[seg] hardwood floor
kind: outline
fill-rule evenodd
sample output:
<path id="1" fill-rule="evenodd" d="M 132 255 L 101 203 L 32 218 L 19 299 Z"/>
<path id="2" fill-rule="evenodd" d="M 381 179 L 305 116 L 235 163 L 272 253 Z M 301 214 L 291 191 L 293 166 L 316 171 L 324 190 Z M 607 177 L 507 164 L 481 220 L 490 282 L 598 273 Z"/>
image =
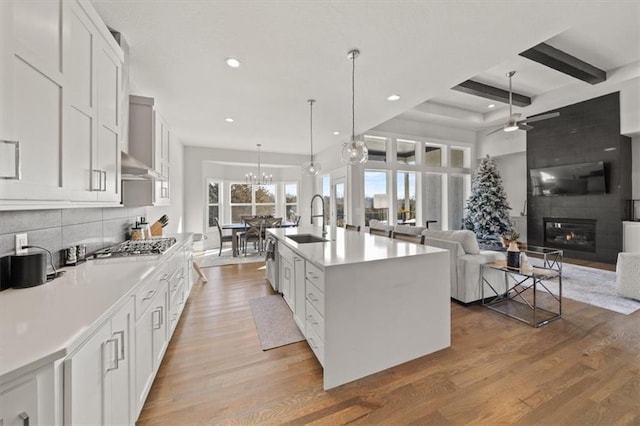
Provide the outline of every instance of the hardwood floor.
<path id="1" fill-rule="evenodd" d="M 536 329 L 478 306 L 463 306 L 452 302 L 452 347 L 325 392 L 322 388 L 322 369 L 305 341 L 267 351 L 261 351 L 248 300 L 273 293 L 264 276 L 264 264 L 241 264 L 203 269 L 210 282 L 195 285 L 139 419 L 139 425 L 252 424 L 447 424 L 534 424 L 539 425 L 640 424 L 640 311 L 627 316 L 565 299 L 563 319 Z"/>

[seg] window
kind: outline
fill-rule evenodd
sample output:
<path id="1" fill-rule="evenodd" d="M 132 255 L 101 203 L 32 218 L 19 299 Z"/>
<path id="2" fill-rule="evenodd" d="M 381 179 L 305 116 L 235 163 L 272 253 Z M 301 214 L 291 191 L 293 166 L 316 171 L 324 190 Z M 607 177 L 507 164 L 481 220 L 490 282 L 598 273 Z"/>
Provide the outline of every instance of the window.
<path id="1" fill-rule="evenodd" d="M 462 229 L 462 224 L 464 212 L 465 202 L 469 195 L 470 185 L 470 175 L 450 175 L 449 206 L 449 229 L 454 230 Z"/>
<path id="2" fill-rule="evenodd" d="M 451 147 L 450 154 L 450 166 L 454 168 L 470 168 L 470 149 L 468 148 L 455 147 Z"/>
<path id="3" fill-rule="evenodd" d="M 255 193 L 254 191 L 255 202 L 255 215 L 262 216 L 271 216 L 275 215 L 276 197 L 276 184 L 269 184 L 267 185 L 254 185 Z"/>
<path id="4" fill-rule="evenodd" d="M 398 223 L 404 223 L 410 221 L 407 223 L 415 223 L 416 213 L 416 174 L 412 172 L 397 172 L 397 219 Z"/>
<path id="5" fill-rule="evenodd" d="M 377 171 L 365 170 L 364 175 L 365 210 L 365 226 L 368 226 L 371 219 L 377 219 L 381 221 L 388 222 L 389 201 L 389 197 L 387 193 L 387 171 Z"/>
<path id="6" fill-rule="evenodd" d="M 425 150 L 424 163 L 426 166 L 437 167 L 441 167 L 444 165 L 443 152 L 443 146 L 437 145 L 425 144 Z"/>
<path id="7" fill-rule="evenodd" d="M 284 184 L 285 204 L 285 220 L 292 222 L 295 222 L 297 214 L 298 216 L 297 191 L 298 185 L 295 183 Z"/>
<path id="8" fill-rule="evenodd" d="M 367 147 L 368 151 L 368 161 L 379 162 L 386 162 L 387 160 L 386 154 L 387 144 L 387 140 L 386 138 L 371 136 L 365 136 L 364 141 Z"/>
<path id="9" fill-rule="evenodd" d="M 252 185 L 248 184 L 230 184 L 230 191 L 231 222 L 242 222 L 242 216 L 248 216 L 253 215 L 252 202 Z"/>
<path id="10" fill-rule="evenodd" d="M 219 191 L 220 185 L 218 182 L 208 181 L 208 226 L 210 227 L 214 226 L 213 219 L 217 218 L 219 221 L 220 203 L 220 195 Z"/>
<path id="11" fill-rule="evenodd" d="M 330 176 L 322 176 L 322 194 L 324 201 L 324 210 L 323 214 L 327 221 L 327 225 L 331 224 L 330 223 L 330 211 L 331 213 L 330 205 L 331 207 L 330 198 Z M 319 225 L 322 223 L 314 221 L 314 223 Z M 318 214 L 313 212 L 312 212 L 312 214 Z"/>
<path id="12" fill-rule="evenodd" d="M 345 201 L 344 197 L 345 191 L 345 183 L 337 183 L 334 185 L 335 191 L 336 215 L 336 226 L 343 227 L 345 223 Z"/>
<path id="13" fill-rule="evenodd" d="M 442 214 L 443 186 L 444 182 L 443 177 L 444 175 L 437 173 L 425 173 L 424 199 L 425 211 L 423 217 L 426 221 L 434 221 L 436 222 L 428 224 L 430 229 L 445 229 L 443 226 Z"/>
<path id="14" fill-rule="evenodd" d="M 397 154 L 397 162 L 401 164 L 409 164 L 413 165 L 416 164 L 416 142 L 412 141 L 398 139 L 396 142 Z"/>

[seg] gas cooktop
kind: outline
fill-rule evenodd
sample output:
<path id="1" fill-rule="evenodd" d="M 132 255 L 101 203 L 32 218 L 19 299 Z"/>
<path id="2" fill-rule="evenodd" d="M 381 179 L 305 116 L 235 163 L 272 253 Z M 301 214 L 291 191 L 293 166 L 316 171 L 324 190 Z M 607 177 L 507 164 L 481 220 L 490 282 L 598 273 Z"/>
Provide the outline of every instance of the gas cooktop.
<path id="1" fill-rule="evenodd" d="M 172 237 L 165 238 L 154 238 L 142 240 L 131 240 L 109 247 L 94 252 L 93 257 L 98 258 L 116 257 L 137 256 L 160 255 L 167 251 L 172 245 L 176 243 L 176 238 Z"/>

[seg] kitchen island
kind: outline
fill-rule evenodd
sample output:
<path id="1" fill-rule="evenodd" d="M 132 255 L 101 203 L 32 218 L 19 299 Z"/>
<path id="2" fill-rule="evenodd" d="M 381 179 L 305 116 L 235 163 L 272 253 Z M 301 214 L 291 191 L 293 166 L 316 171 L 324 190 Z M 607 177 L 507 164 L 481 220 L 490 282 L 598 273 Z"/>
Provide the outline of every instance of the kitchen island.
<path id="1" fill-rule="evenodd" d="M 303 226 L 296 228 L 268 230 L 277 241 L 276 262 L 280 269 L 278 287 L 292 310 L 295 320 L 324 369 L 324 388 L 329 389 L 437 351 L 450 346 L 450 308 L 449 257 L 446 250 L 334 227 L 330 227 L 325 237 L 320 227 Z M 297 242 L 292 239 L 312 235 L 327 240 L 318 242 Z"/>

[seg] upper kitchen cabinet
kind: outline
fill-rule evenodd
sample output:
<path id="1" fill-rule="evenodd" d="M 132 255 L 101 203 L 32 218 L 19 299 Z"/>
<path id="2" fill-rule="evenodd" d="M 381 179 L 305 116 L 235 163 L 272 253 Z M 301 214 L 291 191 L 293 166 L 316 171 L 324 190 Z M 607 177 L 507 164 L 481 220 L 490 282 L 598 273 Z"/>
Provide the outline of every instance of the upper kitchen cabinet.
<path id="1" fill-rule="evenodd" d="M 169 205 L 169 188 L 171 131 L 169 126 L 157 109 L 154 98 L 131 95 L 129 107 L 129 134 L 128 151 L 129 155 L 149 167 L 159 177 L 154 180 L 141 180 L 133 176 L 123 176 L 123 205 L 128 206 L 148 206 Z"/>
<path id="2" fill-rule="evenodd" d="M 37 2 L 7 1 L 0 2 L 1 23 L 0 58 L 1 75 L 0 148 L 0 210 L 89 206 L 111 206 L 120 204 L 120 149 L 123 120 L 120 104 L 122 84 L 123 53 L 89 2 L 81 0 Z"/>
<path id="3" fill-rule="evenodd" d="M 64 82 L 62 52 L 63 26 L 62 19 L 64 6 L 62 1 L 39 2 L 1 1 L 0 6 L 0 141 L 0 196 L 3 200 L 2 207 L 25 200 L 65 200 L 65 194 L 62 186 L 63 110 L 62 102 Z"/>

